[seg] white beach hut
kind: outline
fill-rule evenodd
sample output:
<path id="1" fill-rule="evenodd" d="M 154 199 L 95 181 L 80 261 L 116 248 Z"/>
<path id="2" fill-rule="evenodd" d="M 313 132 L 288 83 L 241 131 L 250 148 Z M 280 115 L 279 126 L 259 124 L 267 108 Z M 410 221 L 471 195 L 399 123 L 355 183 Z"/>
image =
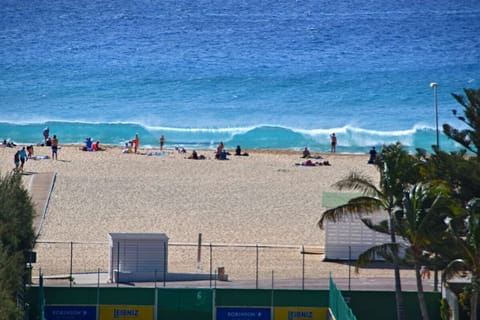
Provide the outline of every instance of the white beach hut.
<path id="1" fill-rule="evenodd" d="M 333 222 L 327 221 L 325 225 L 325 260 L 356 260 L 361 253 L 370 248 L 376 245 L 391 242 L 389 235 L 374 231 L 370 229 L 357 217 L 351 217 L 343 221 Z M 347 202 L 359 194 L 345 193 L 338 193 L 324 192 L 323 197 L 323 207 L 332 208 Z M 385 212 L 379 212 L 367 216 L 375 223 L 388 218 Z M 379 256 L 377 260 L 384 260 Z"/>
<path id="2" fill-rule="evenodd" d="M 162 280 L 167 273 L 168 261 L 168 238 L 166 234 L 162 233 L 109 233 L 110 250 L 109 269 L 109 281 L 114 282 L 126 282 Z"/>

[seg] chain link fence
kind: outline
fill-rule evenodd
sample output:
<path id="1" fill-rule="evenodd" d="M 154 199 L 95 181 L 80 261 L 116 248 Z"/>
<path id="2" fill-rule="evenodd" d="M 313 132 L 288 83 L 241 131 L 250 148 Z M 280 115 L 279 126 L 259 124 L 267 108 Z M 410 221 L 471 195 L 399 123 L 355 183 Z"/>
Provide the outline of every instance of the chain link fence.
<path id="1" fill-rule="evenodd" d="M 305 280 L 318 279 L 329 279 L 329 271 L 325 271 L 321 266 L 323 262 L 323 249 L 319 247 L 311 247 L 280 245 L 259 245 L 218 244 L 168 243 L 168 256 L 166 266 L 159 265 L 158 269 L 146 271 L 152 273 L 151 279 L 160 281 L 165 280 L 162 274 L 164 267 L 168 274 L 202 274 L 207 275 L 206 279 L 220 279 L 217 274 L 221 273 L 223 280 L 236 281 L 250 281 L 251 285 L 255 287 L 267 286 L 271 288 L 274 280 L 286 279 L 298 281 L 298 288 L 305 287 Z M 37 261 L 32 266 L 32 283 L 38 283 L 38 274 L 43 273 L 45 285 L 73 285 L 80 284 L 79 279 L 91 273 L 92 285 L 97 282 L 97 274 L 101 275 L 100 283 L 110 283 L 115 280 L 107 277 L 110 268 L 116 265 L 119 261 L 112 261 L 111 250 L 108 242 L 72 242 L 38 241 L 35 247 Z M 337 271 L 345 274 L 350 266 L 337 264 L 333 273 Z M 164 285 L 168 286 L 168 280 Z"/>

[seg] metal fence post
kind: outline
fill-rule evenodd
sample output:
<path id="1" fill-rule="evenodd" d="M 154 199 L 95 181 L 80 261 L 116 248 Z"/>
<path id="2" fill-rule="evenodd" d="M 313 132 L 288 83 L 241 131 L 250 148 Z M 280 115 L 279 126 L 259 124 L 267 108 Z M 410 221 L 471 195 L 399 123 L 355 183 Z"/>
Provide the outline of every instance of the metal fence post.
<path id="1" fill-rule="evenodd" d="M 305 286 L 304 288 L 305 274 L 305 253 L 304 246 L 302 246 L 302 290 L 304 290 Z"/>
<path id="2" fill-rule="evenodd" d="M 166 251 L 167 249 L 165 241 L 163 244 L 164 248 L 163 252 L 164 254 L 164 258 L 163 277 L 163 286 L 166 287 L 166 282 L 167 264 L 167 253 Z"/>
<path id="3" fill-rule="evenodd" d="M 259 275 L 258 276 L 259 269 L 258 271 L 259 267 L 259 248 L 257 243 L 256 245 L 256 289 L 258 289 Z"/>
<path id="4" fill-rule="evenodd" d="M 210 242 L 210 253 L 209 251 L 210 257 L 209 256 L 210 262 L 210 276 L 209 279 L 210 277 L 209 285 L 211 289 L 212 286 L 212 279 L 213 265 L 212 256 L 213 254 L 212 249 L 212 245 Z"/>
<path id="5" fill-rule="evenodd" d="M 71 240 L 70 245 L 70 273 L 69 277 L 70 287 L 72 287 L 73 277 L 73 243 Z"/>
<path id="6" fill-rule="evenodd" d="M 116 280 L 117 288 L 119 287 L 120 273 L 119 265 L 120 263 L 120 241 L 117 241 L 117 267 Z"/>

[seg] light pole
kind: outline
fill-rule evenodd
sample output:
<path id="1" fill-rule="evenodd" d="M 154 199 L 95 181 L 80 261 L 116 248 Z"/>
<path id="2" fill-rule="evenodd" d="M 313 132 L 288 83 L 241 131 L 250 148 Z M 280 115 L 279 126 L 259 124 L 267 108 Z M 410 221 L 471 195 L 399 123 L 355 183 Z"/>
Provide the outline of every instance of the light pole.
<path id="1" fill-rule="evenodd" d="M 437 93 L 437 89 L 438 85 L 436 82 L 432 82 L 431 84 L 430 82 L 430 86 L 433 90 L 434 94 L 434 108 L 435 112 L 436 128 L 436 145 L 438 149 L 440 148 L 439 143 L 439 136 L 438 117 L 438 112 Z"/>

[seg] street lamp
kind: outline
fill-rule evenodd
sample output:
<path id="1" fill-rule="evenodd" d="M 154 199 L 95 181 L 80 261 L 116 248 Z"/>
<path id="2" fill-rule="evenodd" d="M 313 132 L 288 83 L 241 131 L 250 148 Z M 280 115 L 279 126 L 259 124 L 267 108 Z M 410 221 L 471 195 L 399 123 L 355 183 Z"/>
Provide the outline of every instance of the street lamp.
<path id="1" fill-rule="evenodd" d="M 439 143 L 439 136 L 438 117 L 438 112 L 437 93 L 437 89 L 438 85 L 436 82 L 432 82 L 431 84 L 430 82 L 430 86 L 433 90 L 434 94 L 434 105 L 436 124 L 436 145 L 438 149 L 440 148 Z"/>

